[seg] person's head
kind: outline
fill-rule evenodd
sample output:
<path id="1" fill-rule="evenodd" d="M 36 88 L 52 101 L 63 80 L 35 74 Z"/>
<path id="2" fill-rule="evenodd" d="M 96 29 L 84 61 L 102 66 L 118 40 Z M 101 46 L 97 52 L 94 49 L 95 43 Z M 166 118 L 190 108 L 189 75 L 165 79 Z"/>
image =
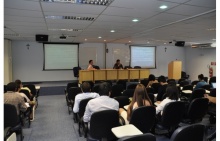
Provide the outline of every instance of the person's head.
<path id="1" fill-rule="evenodd" d="M 158 77 L 158 82 L 161 83 L 166 83 L 166 79 L 165 76 L 162 75 Z"/>
<path id="2" fill-rule="evenodd" d="M 179 98 L 179 92 L 177 87 L 173 85 L 168 85 L 166 89 L 166 96 L 170 99 L 174 100 L 178 100 Z"/>
<path id="3" fill-rule="evenodd" d="M 91 87 L 89 83 L 87 82 L 83 82 L 82 86 L 81 87 L 81 88 L 84 93 L 89 92 L 91 91 Z"/>
<path id="4" fill-rule="evenodd" d="M 15 82 L 18 88 L 22 88 L 22 84 L 21 80 L 17 79 L 16 81 L 15 79 Z"/>
<path id="5" fill-rule="evenodd" d="M 155 76 L 152 74 L 150 74 L 148 80 L 151 81 L 155 81 Z"/>
<path id="6" fill-rule="evenodd" d="M 148 100 L 151 105 L 152 105 L 151 101 L 147 93 L 147 91 L 144 85 L 142 84 L 137 84 L 136 88 L 135 89 L 134 94 L 132 100 L 133 105 L 136 101 L 138 106 L 138 107 L 143 106 L 144 106 L 144 102 L 142 101 L 147 100 Z"/>
<path id="7" fill-rule="evenodd" d="M 89 64 L 93 65 L 93 60 L 89 60 Z"/>
<path id="8" fill-rule="evenodd" d="M 118 58 L 116 61 L 117 64 L 120 64 L 120 60 Z"/>
<path id="9" fill-rule="evenodd" d="M 16 83 L 15 82 L 11 82 L 7 84 L 7 91 L 11 91 L 16 92 L 18 88 Z"/>
<path id="10" fill-rule="evenodd" d="M 202 74 L 198 75 L 198 77 L 199 81 L 204 80 L 204 76 L 205 75 Z"/>
<path id="11" fill-rule="evenodd" d="M 99 87 L 99 93 L 101 97 L 103 95 L 110 96 L 111 92 L 111 86 L 108 82 L 104 82 L 100 84 Z"/>

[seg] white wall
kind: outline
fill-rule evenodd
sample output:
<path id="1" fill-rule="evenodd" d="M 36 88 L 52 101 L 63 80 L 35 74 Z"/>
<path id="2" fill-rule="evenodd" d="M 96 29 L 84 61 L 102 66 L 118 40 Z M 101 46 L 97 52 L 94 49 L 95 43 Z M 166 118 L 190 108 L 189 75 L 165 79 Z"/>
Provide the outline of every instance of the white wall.
<path id="1" fill-rule="evenodd" d="M 45 81 L 52 81 L 73 80 L 77 79 L 73 75 L 72 70 L 58 71 L 43 71 L 43 44 L 41 43 L 21 41 L 12 41 L 12 49 L 13 71 L 13 80 L 20 79 L 24 82 Z M 168 63 L 174 60 L 181 60 L 183 65 L 181 68 L 189 74 L 191 79 L 197 79 L 198 73 L 202 73 L 206 76 L 208 76 L 208 72 L 207 65 L 212 61 L 216 61 L 216 55 L 215 57 L 216 49 L 207 49 L 202 51 L 201 49 L 192 49 L 188 47 L 163 46 L 162 46 L 157 46 L 156 51 L 157 60 L 156 64 L 157 68 L 155 69 L 151 69 L 150 72 L 157 76 L 161 75 L 168 76 Z M 113 54 L 113 50 L 119 48 L 117 49 L 125 50 L 129 49 L 129 46 L 124 44 L 115 44 L 107 43 L 107 48 L 109 49 L 109 53 L 105 53 L 105 45 L 101 43 L 85 43 L 80 45 L 80 47 L 89 48 L 89 47 L 96 48 L 97 52 L 97 61 L 95 65 L 97 65 L 101 68 L 105 68 L 105 62 L 106 64 L 106 68 L 112 68 L 114 63 L 115 63 L 115 59 Z M 28 51 L 26 44 L 31 44 Z M 199 56 L 202 52 L 205 56 Z M 168 48 L 165 53 L 165 47 Z M 124 66 L 129 64 L 124 63 Z M 106 63 L 105 60 L 105 54 L 106 56 Z M 195 75 L 195 77 L 192 76 Z"/>
<path id="2" fill-rule="evenodd" d="M 186 71 L 190 76 L 190 78 L 193 82 L 193 80 L 197 80 L 199 74 L 203 74 L 206 77 L 210 76 L 209 75 L 209 71 L 208 66 L 211 65 L 211 62 L 216 62 L 216 48 L 209 48 L 205 49 L 199 48 L 193 48 L 187 47 L 189 48 L 186 48 Z"/>
<path id="3" fill-rule="evenodd" d="M 11 41 L 6 39 L 4 39 L 4 85 L 6 85 L 10 82 L 12 81 L 12 61 L 11 57 L 12 59 L 11 54 Z"/>

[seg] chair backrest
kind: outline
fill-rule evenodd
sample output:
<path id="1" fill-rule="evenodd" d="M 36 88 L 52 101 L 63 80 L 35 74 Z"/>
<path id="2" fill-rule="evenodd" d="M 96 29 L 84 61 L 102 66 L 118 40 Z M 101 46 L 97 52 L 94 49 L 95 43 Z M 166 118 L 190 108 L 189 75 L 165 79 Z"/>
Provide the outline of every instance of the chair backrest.
<path id="1" fill-rule="evenodd" d="M 216 76 L 214 76 L 210 78 L 209 83 L 211 86 L 211 83 L 216 82 Z"/>
<path id="2" fill-rule="evenodd" d="M 193 91 L 193 85 L 187 85 L 183 86 L 182 90 L 189 90 Z"/>
<path id="3" fill-rule="evenodd" d="M 132 97 L 133 97 L 134 91 L 134 89 L 127 89 L 123 91 L 123 96 Z"/>
<path id="4" fill-rule="evenodd" d="M 174 79 L 169 79 L 168 78 L 167 83 L 172 82 L 172 81 L 176 83 L 176 80 Z"/>
<path id="5" fill-rule="evenodd" d="M 79 70 L 81 70 L 81 67 L 73 67 L 73 71 L 74 77 L 79 77 Z"/>
<path id="6" fill-rule="evenodd" d="M 189 81 L 185 80 L 180 82 L 180 86 L 182 87 L 186 85 L 189 85 Z"/>
<path id="7" fill-rule="evenodd" d="M 154 89 L 154 93 L 158 93 L 159 87 L 161 86 L 160 83 L 154 83 L 150 86 Z"/>
<path id="8" fill-rule="evenodd" d="M 121 138 L 117 141 L 156 141 L 156 137 L 152 134 L 150 133 L 146 133 L 144 134 L 138 135 L 126 137 Z"/>
<path id="9" fill-rule="evenodd" d="M 98 69 L 96 70 L 100 69 L 100 67 L 95 65 L 93 65 L 93 68 Z"/>
<path id="10" fill-rule="evenodd" d="M 180 84 L 180 82 L 185 81 L 185 78 L 182 78 L 178 80 L 178 84 Z"/>
<path id="11" fill-rule="evenodd" d="M 33 93 L 34 97 L 37 93 L 35 92 L 37 92 L 34 84 L 29 84 L 22 86 L 24 87 L 28 87 L 30 90 L 32 95 Z"/>
<path id="12" fill-rule="evenodd" d="M 110 96 L 111 98 L 123 95 L 120 93 L 123 92 L 124 89 L 122 84 L 117 84 L 112 86 L 112 91 Z"/>
<path id="13" fill-rule="evenodd" d="M 191 85 L 193 85 L 194 86 L 195 84 L 196 86 L 199 81 L 197 80 L 193 81 L 192 80 Z"/>
<path id="14" fill-rule="evenodd" d="M 129 105 L 130 101 L 128 96 L 118 96 L 113 98 L 119 102 L 119 108 L 123 108 L 124 106 Z"/>
<path id="15" fill-rule="evenodd" d="M 193 121 L 201 120 L 204 117 L 208 110 L 208 104 L 209 100 L 206 98 L 195 98 L 197 99 L 192 100 L 189 105 L 187 114 L 187 118 L 191 119 Z"/>
<path id="16" fill-rule="evenodd" d="M 118 84 L 119 84 L 123 85 L 123 89 L 126 90 L 126 86 L 127 80 L 119 80 L 115 83 Z"/>
<path id="17" fill-rule="evenodd" d="M 90 102 L 88 101 L 94 98 L 88 98 L 86 99 L 82 99 L 79 104 L 79 109 L 78 114 L 79 118 L 83 117 L 87 103 Z"/>
<path id="18" fill-rule="evenodd" d="M 155 122 L 156 111 L 155 107 L 151 106 L 143 106 L 141 107 L 140 107 L 132 111 L 131 118 L 129 123 L 134 125 L 136 127 L 142 132 L 144 133 L 148 133 L 153 126 Z"/>
<path id="19" fill-rule="evenodd" d="M 18 92 L 23 93 L 31 100 L 33 100 L 33 99 L 30 95 L 28 90 L 24 89 L 23 89 Z"/>
<path id="20" fill-rule="evenodd" d="M 148 79 L 144 79 L 139 82 L 144 85 L 146 87 L 148 84 L 149 80 Z"/>
<path id="21" fill-rule="evenodd" d="M 134 66 L 134 69 L 141 69 L 141 67 L 139 66 Z"/>
<path id="22" fill-rule="evenodd" d="M 77 94 L 82 93 L 81 88 L 77 87 L 72 87 L 68 89 L 68 99 L 74 101 L 75 101 L 75 97 Z"/>
<path id="23" fill-rule="evenodd" d="M 78 87 L 78 82 L 70 82 L 72 83 L 68 83 L 66 88 L 67 92 L 69 88 L 72 87 Z"/>
<path id="24" fill-rule="evenodd" d="M 200 124 L 191 124 L 193 125 L 184 126 L 180 127 L 174 131 L 174 132 L 171 137 L 171 141 L 202 141 L 204 140 L 205 132 L 205 126 Z"/>
<path id="25" fill-rule="evenodd" d="M 101 111 L 95 112 L 91 115 L 90 124 L 90 128 L 89 133 L 92 138 L 99 139 L 105 138 L 110 139 L 115 138 L 111 130 L 114 126 L 115 127 L 119 126 L 119 116 L 118 111 L 114 110 L 105 110 Z"/>
<path id="26" fill-rule="evenodd" d="M 7 127 L 16 127 L 14 126 L 18 125 L 19 121 L 19 115 L 17 115 L 17 111 L 15 106 L 10 104 L 4 104 L 4 128 Z"/>
<path id="27" fill-rule="evenodd" d="M 154 95 L 154 88 L 151 87 L 149 88 L 150 87 L 146 88 L 147 93 L 153 93 Z"/>
<path id="28" fill-rule="evenodd" d="M 148 93 L 148 95 L 153 105 L 154 105 L 154 100 L 155 98 L 153 93 Z"/>
<path id="29" fill-rule="evenodd" d="M 199 88 L 193 91 L 191 96 L 190 97 L 189 101 L 191 102 L 192 100 L 196 98 L 200 98 L 204 97 L 205 92 L 206 93 L 205 89 L 201 88 Z"/>
<path id="30" fill-rule="evenodd" d="M 180 101 L 175 101 L 177 102 L 171 102 L 166 104 L 163 110 L 163 113 L 161 119 L 161 124 L 164 126 L 170 128 L 168 127 L 173 127 L 178 125 L 182 119 L 185 109 L 185 103 Z"/>
<path id="31" fill-rule="evenodd" d="M 137 85 L 138 84 L 129 84 L 126 89 L 135 89 Z"/>
<path id="32" fill-rule="evenodd" d="M 125 66 L 124 69 L 131 69 L 133 67 L 129 66 Z"/>
<path id="33" fill-rule="evenodd" d="M 207 84 L 208 85 L 204 85 L 200 88 L 202 88 L 206 90 L 210 91 L 211 87 L 211 85 Z"/>

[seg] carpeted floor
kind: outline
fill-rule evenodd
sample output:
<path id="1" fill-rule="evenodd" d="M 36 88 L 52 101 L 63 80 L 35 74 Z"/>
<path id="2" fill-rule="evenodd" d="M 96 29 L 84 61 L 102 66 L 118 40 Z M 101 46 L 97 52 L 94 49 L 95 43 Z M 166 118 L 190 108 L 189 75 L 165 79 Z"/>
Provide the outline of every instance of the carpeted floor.
<path id="1" fill-rule="evenodd" d="M 64 95 L 64 88 L 65 90 L 66 86 L 57 86 L 55 87 L 41 87 L 39 93 L 40 96 L 51 95 Z"/>

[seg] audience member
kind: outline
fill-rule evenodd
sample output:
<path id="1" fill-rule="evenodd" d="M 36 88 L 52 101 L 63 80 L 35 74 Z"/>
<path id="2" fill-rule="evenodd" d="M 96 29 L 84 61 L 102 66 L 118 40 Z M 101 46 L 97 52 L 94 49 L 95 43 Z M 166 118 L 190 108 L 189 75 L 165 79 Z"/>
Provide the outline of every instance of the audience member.
<path id="1" fill-rule="evenodd" d="M 173 85 L 169 85 L 166 89 L 166 98 L 161 102 L 157 105 L 156 110 L 156 114 L 157 114 L 161 112 L 161 115 L 164 108 L 167 103 L 176 101 L 180 100 L 179 97 L 179 92 L 177 87 Z"/>
<path id="2" fill-rule="evenodd" d="M 31 91 L 28 87 L 23 87 L 21 80 L 17 79 L 18 80 L 15 80 L 16 85 L 20 87 L 19 91 L 20 90 L 28 90 L 29 92 L 29 94 L 31 98 L 30 100 L 34 99 L 33 98 L 33 94 L 32 96 Z"/>
<path id="3" fill-rule="evenodd" d="M 165 77 L 161 75 L 158 79 L 158 81 L 160 84 L 161 85 L 158 90 L 157 99 L 156 97 L 157 101 L 162 101 L 163 100 L 163 96 L 166 92 L 166 90 L 168 83 L 166 82 L 166 78 Z"/>
<path id="4" fill-rule="evenodd" d="M 148 83 L 147 88 L 152 87 L 150 86 L 154 83 L 158 83 L 158 81 L 156 80 L 154 75 L 152 74 L 150 74 L 148 78 Z"/>
<path id="5" fill-rule="evenodd" d="M 208 85 L 208 83 L 204 81 L 204 77 L 203 74 L 199 74 L 201 75 L 198 75 L 199 82 L 197 83 L 195 88 L 193 89 L 195 90 L 202 87 L 202 86 L 207 85 Z"/>
<path id="6" fill-rule="evenodd" d="M 121 64 L 119 59 L 117 59 L 115 64 L 114 65 L 113 69 L 123 69 L 123 65 Z"/>
<path id="7" fill-rule="evenodd" d="M 89 98 L 95 98 L 99 97 L 99 94 L 94 92 L 91 92 L 91 87 L 89 83 L 87 82 L 83 82 L 82 87 L 81 85 L 81 89 L 83 93 L 78 94 L 75 96 L 75 100 L 73 110 L 74 113 L 77 113 L 79 110 L 79 104 L 81 100 Z"/>
<path id="8" fill-rule="evenodd" d="M 117 110 L 118 112 L 119 108 L 119 103 L 114 99 L 109 97 L 111 93 L 111 85 L 109 83 L 105 82 L 103 83 L 101 83 L 99 87 L 99 91 L 100 97 L 90 100 L 87 104 L 83 118 L 84 122 L 89 122 L 92 114 L 97 111 L 108 110 L 112 110 L 110 109 Z"/>
<path id="9" fill-rule="evenodd" d="M 142 84 L 138 84 L 135 89 L 134 94 L 132 100 L 132 101 L 129 105 L 127 111 L 126 111 L 122 108 L 119 109 L 119 113 L 123 118 L 125 120 L 125 124 L 129 124 L 130 119 L 131 117 L 132 111 L 139 107 L 144 106 L 152 106 L 152 105 L 151 101 L 147 93 L 145 86 Z"/>
<path id="10" fill-rule="evenodd" d="M 88 64 L 87 70 L 96 70 L 93 66 L 93 60 L 89 60 L 89 66 Z"/>
<path id="11" fill-rule="evenodd" d="M 20 111 L 25 112 L 27 110 L 27 106 L 26 105 L 23 97 L 17 94 L 16 95 L 17 87 L 17 86 L 15 82 L 11 82 L 7 84 L 7 91 L 4 95 L 4 104 L 10 104 L 15 106 L 17 111 L 18 116 L 20 113 Z"/>

